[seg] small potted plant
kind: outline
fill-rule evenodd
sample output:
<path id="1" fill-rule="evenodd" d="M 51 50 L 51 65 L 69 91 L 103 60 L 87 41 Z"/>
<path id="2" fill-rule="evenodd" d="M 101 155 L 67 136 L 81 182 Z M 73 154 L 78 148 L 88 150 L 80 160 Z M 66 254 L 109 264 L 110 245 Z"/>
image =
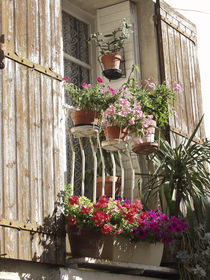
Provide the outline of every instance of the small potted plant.
<path id="1" fill-rule="evenodd" d="M 132 74 L 135 70 L 139 71 L 137 66 L 133 65 L 131 72 L 127 81 L 124 86 L 130 93 L 136 101 L 138 101 L 144 114 L 146 115 L 153 116 L 150 122 L 149 129 L 150 133 L 149 135 L 145 135 L 139 139 L 139 143 L 135 143 L 134 150 L 138 150 L 139 153 L 144 153 L 146 146 L 148 146 L 148 151 L 154 149 L 156 150 L 158 146 L 154 141 L 155 139 L 155 131 L 156 127 L 161 128 L 168 124 L 169 116 L 173 114 L 176 115 L 176 113 L 173 109 L 173 101 L 175 101 L 177 92 L 179 95 L 182 91 L 182 90 L 180 85 L 174 82 L 172 84 L 172 89 L 170 89 L 164 84 L 160 84 L 154 83 L 152 78 L 149 78 L 140 82 L 136 80 L 136 79 Z"/>
<path id="2" fill-rule="evenodd" d="M 104 196 L 100 197 L 96 203 L 92 203 L 86 196 L 79 197 L 72 195 L 65 198 L 65 213 L 69 228 L 70 243 L 73 257 L 93 257 L 101 258 L 123 262 L 131 262 L 145 264 L 155 265 L 159 265 L 161 260 L 163 248 L 161 244 L 170 242 L 175 236 L 180 235 L 188 227 L 187 224 L 174 217 L 170 219 L 159 211 L 143 211 L 143 208 L 139 200 L 130 201 L 119 198 L 115 199 Z M 96 254 L 93 256 L 93 248 L 95 248 L 98 243 Z M 158 260 L 153 257 L 158 255 Z M 150 244 L 152 247 L 150 250 Z M 142 243 L 144 244 L 142 248 Z"/>
<path id="3" fill-rule="evenodd" d="M 101 124 L 104 128 L 104 132 L 107 140 L 110 141 L 120 139 L 127 141 L 132 133 L 137 136 L 150 134 L 148 129 L 151 117 L 145 115 L 142 111 L 140 104 L 136 102 L 134 98 L 128 98 L 122 95 L 116 102 L 111 105 L 104 111 L 103 111 Z"/>
<path id="4" fill-rule="evenodd" d="M 89 41 L 94 40 L 96 43 L 96 47 L 100 48 L 101 60 L 105 71 L 111 69 L 115 70 L 119 70 L 121 58 L 120 51 L 124 45 L 124 41 L 127 40 L 132 32 L 132 25 L 127 23 L 125 19 L 123 19 L 122 23 L 122 27 L 120 27 L 114 30 L 109 34 L 107 34 L 103 35 L 102 33 L 98 32 L 95 33 L 90 35 L 90 37 Z"/>
<path id="5" fill-rule="evenodd" d="M 75 125 L 97 124 L 99 114 L 102 109 L 105 109 L 117 99 L 117 92 L 113 90 L 111 91 L 109 86 L 105 86 L 102 79 L 98 77 L 94 85 L 83 83 L 81 88 L 71 83 L 69 83 L 67 78 L 64 78 L 64 86 L 66 91 L 70 96 L 75 107 L 75 109 L 72 113 L 71 116 L 73 120 Z"/>

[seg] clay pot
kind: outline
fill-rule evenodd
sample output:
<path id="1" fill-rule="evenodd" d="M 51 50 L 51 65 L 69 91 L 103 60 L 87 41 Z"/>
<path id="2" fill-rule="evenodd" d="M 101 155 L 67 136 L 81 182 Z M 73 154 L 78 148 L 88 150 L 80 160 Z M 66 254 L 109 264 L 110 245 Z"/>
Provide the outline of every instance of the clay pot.
<path id="1" fill-rule="evenodd" d="M 117 54 L 106 54 L 101 57 L 101 61 L 104 67 L 104 70 L 109 69 L 119 69 L 120 66 L 121 56 Z"/>
<path id="2" fill-rule="evenodd" d="M 112 196 L 112 186 L 114 178 L 113 176 L 105 176 L 105 195 L 108 196 Z M 102 177 L 97 177 L 97 195 L 98 197 L 102 195 Z M 117 195 L 119 191 L 121 185 L 121 181 L 120 178 L 116 177 L 115 178 L 115 183 L 116 181 L 115 188 L 115 195 Z"/>
<path id="3" fill-rule="evenodd" d="M 104 242 L 104 237 L 101 233 L 96 231 L 92 229 L 87 228 L 77 229 L 77 228 L 73 226 L 73 227 L 69 226 L 68 229 L 68 235 L 70 243 L 72 257 L 76 258 L 79 257 L 83 257 L 100 258 L 103 250 Z"/>
<path id="4" fill-rule="evenodd" d="M 98 119 L 99 113 L 95 111 L 91 110 L 78 110 L 80 111 L 75 111 L 71 113 L 71 117 L 73 121 L 75 126 L 84 125 L 97 125 L 98 121 Z"/>
<path id="5" fill-rule="evenodd" d="M 119 140 L 119 139 L 123 140 L 127 134 L 127 129 L 125 128 L 121 128 L 117 126 L 109 126 L 105 128 L 104 127 L 104 132 L 106 139 L 106 140 L 110 141 L 115 140 Z"/>

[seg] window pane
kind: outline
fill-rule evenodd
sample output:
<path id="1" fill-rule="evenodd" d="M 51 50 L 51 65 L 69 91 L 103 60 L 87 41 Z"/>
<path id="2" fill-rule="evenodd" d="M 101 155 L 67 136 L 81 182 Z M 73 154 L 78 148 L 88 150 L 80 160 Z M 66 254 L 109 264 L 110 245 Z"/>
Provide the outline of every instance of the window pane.
<path id="1" fill-rule="evenodd" d="M 83 22 L 64 12 L 62 13 L 63 27 L 63 40 L 64 52 L 88 64 L 89 64 L 88 47 L 88 26 L 87 24 Z"/>

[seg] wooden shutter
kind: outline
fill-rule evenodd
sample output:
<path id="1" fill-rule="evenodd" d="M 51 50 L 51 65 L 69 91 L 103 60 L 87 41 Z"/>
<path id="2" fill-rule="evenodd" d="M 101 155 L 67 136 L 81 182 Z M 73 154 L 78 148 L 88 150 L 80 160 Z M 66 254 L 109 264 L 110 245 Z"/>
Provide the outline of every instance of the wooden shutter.
<path id="1" fill-rule="evenodd" d="M 183 91 L 181 94 L 177 94 L 177 99 L 174 104 L 175 110 L 178 114 L 177 118 L 173 116 L 171 117 L 169 122 L 170 126 L 170 130 L 175 136 L 177 144 L 183 136 L 189 137 L 202 116 L 203 115 L 199 68 L 197 56 L 197 49 L 196 30 L 195 25 L 173 9 L 163 1 L 157 1 L 156 8 L 156 22 L 158 26 L 158 39 L 160 54 L 161 78 L 163 83 L 165 80 L 167 85 L 170 86 L 172 81 L 178 82 L 182 87 Z M 197 135 L 197 140 L 201 140 L 205 137 L 204 130 L 204 126 L 203 123 Z M 171 136 L 171 140 L 175 139 Z"/>
<path id="2" fill-rule="evenodd" d="M 61 227 L 60 216 L 56 210 L 56 204 L 59 195 L 63 188 L 63 139 L 64 135 L 62 125 L 62 86 L 60 82 L 62 66 L 61 33 L 61 12 L 60 1 L 54 0 L 0 0 L 0 17 L 1 33 L 5 35 L 5 41 L 3 48 L 5 55 L 5 68 L 0 73 L 0 106 L 1 110 L 0 117 L 0 257 L 50 263 L 62 263 L 64 259 L 64 234 Z M 57 227 L 61 229 L 59 233 Z"/>

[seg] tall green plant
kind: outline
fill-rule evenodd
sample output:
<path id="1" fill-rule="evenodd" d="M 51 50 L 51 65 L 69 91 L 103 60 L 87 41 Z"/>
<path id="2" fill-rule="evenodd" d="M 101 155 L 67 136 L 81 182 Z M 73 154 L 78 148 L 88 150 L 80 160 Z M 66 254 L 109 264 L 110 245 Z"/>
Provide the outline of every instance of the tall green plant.
<path id="1" fill-rule="evenodd" d="M 189 139 L 184 141 L 177 148 L 172 148 L 168 142 L 164 140 L 160 140 L 160 150 L 151 158 L 156 167 L 154 174 L 150 175 L 150 179 L 146 185 L 147 192 L 145 195 L 147 201 L 154 197 L 158 192 L 162 205 L 165 198 L 169 211 L 169 215 L 181 216 L 181 206 L 182 202 L 186 209 L 192 208 L 198 216 L 203 214 L 203 206 L 209 197 L 210 193 L 210 174 L 205 164 L 210 164 L 210 141 L 207 141 L 202 144 L 194 143 L 193 139 L 200 125 L 203 118 L 202 118 Z"/>

